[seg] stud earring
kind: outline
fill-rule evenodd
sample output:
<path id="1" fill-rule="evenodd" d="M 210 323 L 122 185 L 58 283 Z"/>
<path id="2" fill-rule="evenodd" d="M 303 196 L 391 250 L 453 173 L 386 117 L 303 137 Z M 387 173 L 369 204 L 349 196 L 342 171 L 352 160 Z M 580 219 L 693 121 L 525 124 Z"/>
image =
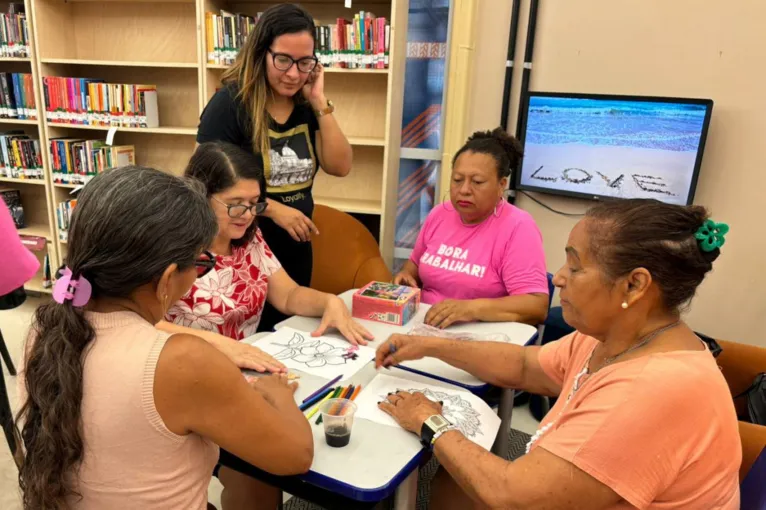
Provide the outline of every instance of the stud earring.
<path id="1" fill-rule="evenodd" d="M 625 300 L 621 305 L 622 309 L 627 309 L 629 305 L 628 304 Z"/>

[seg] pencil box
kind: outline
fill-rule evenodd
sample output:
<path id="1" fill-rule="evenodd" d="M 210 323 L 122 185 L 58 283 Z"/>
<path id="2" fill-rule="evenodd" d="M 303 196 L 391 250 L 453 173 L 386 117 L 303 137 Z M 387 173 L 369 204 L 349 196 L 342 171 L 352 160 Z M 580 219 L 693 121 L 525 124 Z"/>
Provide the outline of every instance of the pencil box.
<path id="1" fill-rule="evenodd" d="M 420 289 L 391 283 L 374 281 L 357 290 L 352 297 L 352 315 L 356 318 L 375 321 L 399 326 L 403 326 L 417 313 L 420 302 Z"/>

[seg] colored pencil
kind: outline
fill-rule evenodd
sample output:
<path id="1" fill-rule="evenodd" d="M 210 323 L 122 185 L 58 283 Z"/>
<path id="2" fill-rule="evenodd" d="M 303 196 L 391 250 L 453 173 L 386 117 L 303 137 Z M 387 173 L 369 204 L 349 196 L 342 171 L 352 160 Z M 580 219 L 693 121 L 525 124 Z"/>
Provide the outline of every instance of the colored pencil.
<path id="1" fill-rule="evenodd" d="M 304 403 L 310 400 L 319 394 L 323 392 L 328 388 L 340 380 L 342 376 L 342 374 L 334 378 L 311 394 L 302 401 Z"/>
<path id="2" fill-rule="evenodd" d="M 338 398 L 341 393 L 344 387 L 338 386 L 335 390 L 330 398 Z M 315 423 L 316 426 L 322 422 L 322 415 L 320 414 Z"/>
<path id="3" fill-rule="evenodd" d="M 307 419 L 310 420 L 319 410 L 324 402 L 332 397 L 332 392 L 329 392 L 325 397 L 320 400 L 311 412 L 307 415 Z"/>
<path id="4" fill-rule="evenodd" d="M 338 398 L 348 399 L 354 390 L 354 385 L 350 385 L 344 390 L 341 397 Z"/>
<path id="5" fill-rule="evenodd" d="M 333 392 L 333 388 L 327 388 L 326 390 L 313 398 L 307 402 L 302 403 L 299 407 L 301 411 L 304 411 L 322 399 L 329 394 Z"/>
<path id="6" fill-rule="evenodd" d="M 361 390 L 362 386 L 363 385 L 358 385 L 352 394 L 349 399 L 352 401 L 357 397 Z"/>

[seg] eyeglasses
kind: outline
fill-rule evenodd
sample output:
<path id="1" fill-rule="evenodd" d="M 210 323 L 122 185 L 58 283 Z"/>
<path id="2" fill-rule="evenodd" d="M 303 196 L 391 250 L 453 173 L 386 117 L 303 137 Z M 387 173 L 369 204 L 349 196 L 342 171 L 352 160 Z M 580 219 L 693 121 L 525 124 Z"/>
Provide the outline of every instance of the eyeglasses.
<path id="1" fill-rule="evenodd" d="M 287 71 L 295 64 L 300 72 L 305 73 L 310 73 L 314 70 L 318 63 L 318 58 L 315 56 L 309 56 L 301 58 L 297 60 L 294 59 L 289 55 L 282 53 L 276 53 L 269 49 L 268 52 L 272 55 L 274 66 L 277 70 L 285 72 Z"/>
<path id="2" fill-rule="evenodd" d="M 214 268 L 216 264 L 216 260 L 215 256 L 211 253 L 205 249 L 200 255 L 194 262 L 197 274 L 197 278 L 201 278 L 210 272 Z"/>
<path id="3" fill-rule="evenodd" d="M 212 198 L 217 202 L 227 207 L 228 216 L 232 218 L 238 218 L 244 215 L 249 209 L 251 215 L 255 216 L 263 213 L 269 204 L 263 200 L 252 205 L 238 204 L 233 205 L 227 204 L 213 197 Z"/>

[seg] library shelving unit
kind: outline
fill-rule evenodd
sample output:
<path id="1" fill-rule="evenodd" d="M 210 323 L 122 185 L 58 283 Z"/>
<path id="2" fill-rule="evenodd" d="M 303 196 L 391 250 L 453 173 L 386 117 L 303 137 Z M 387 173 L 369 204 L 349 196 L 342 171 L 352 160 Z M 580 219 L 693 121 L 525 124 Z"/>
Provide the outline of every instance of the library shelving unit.
<path id="1" fill-rule="evenodd" d="M 199 114 L 220 84 L 221 75 L 227 66 L 207 63 L 205 13 L 225 11 L 253 15 L 266 9 L 271 3 L 228 0 L 25 0 L 33 52 L 29 59 L 0 59 L 0 70 L 32 70 L 39 120 L 13 123 L 41 139 L 45 177 L 44 182 L 12 182 L 24 191 L 26 213 L 32 229 L 50 240 L 52 269 L 62 264 L 68 244 L 60 239 L 55 212 L 58 204 L 69 199 L 74 186 L 54 182 L 48 148 L 50 139 L 62 137 L 105 140 L 109 127 L 63 124 L 45 119 L 44 77 L 98 78 L 108 82 L 156 85 L 158 94 L 159 128 L 117 128 L 113 144 L 135 146 L 136 162 L 180 175 L 194 149 Z M 354 148 L 352 173 L 344 178 L 334 178 L 320 171 L 314 185 L 315 201 L 354 214 L 372 216 L 380 222 L 380 247 L 386 259 L 391 261 L 393 250 L 408 11 L 408 0 L 353 1 L 353 9 L 346 9 L 341 0 L 306 0 L 299 2 L 322 24 L 334 23 L 340 17 L 349 19 L 362 10 L 386 17 L 391 27 L 388 69 L 326 69 L 325 93 L 336 104 L 336 117 Z M 43 290 L 41 285 L 32 284 L 29 290 Z M 0 127 L 9 122 L 0 118 Z"/>
<path id="2" fill-rule="evenodd" d="M 22 234 L 46 238 L 46 249 L 34 252 L 40 260 L 40 270 L 25 286 L 26 290 L 50 295 L 52 289 L 43 287 L 44 256 L 48 253 L 51 265 L 57 261 L 57 245 L 55 241 L 54 223 L 50 201 L 50 180 L 46 178 L 42 179 L 19 179 L 0 176 L 0 188 L 19 189 L 27 227 L 18 230 Z M 42 119 L 41 99 L 38 88 L 39 78 L 37 74 L 35 45 L 32 35 L 33 23 L 30 13 L 30 4 L 28 0 L 24 2 L 30 41 L 29 57 L 0 57 L 0 72 L 31 73 L 32 77 L 37 116 L 36 120 L 0 118 L 0 131 L 22 131 L 31 138 L 39 138 L 45 167 L 45 150 Z M 0 2 L 0 10 L 7 13 L 10 2 Z"/>

